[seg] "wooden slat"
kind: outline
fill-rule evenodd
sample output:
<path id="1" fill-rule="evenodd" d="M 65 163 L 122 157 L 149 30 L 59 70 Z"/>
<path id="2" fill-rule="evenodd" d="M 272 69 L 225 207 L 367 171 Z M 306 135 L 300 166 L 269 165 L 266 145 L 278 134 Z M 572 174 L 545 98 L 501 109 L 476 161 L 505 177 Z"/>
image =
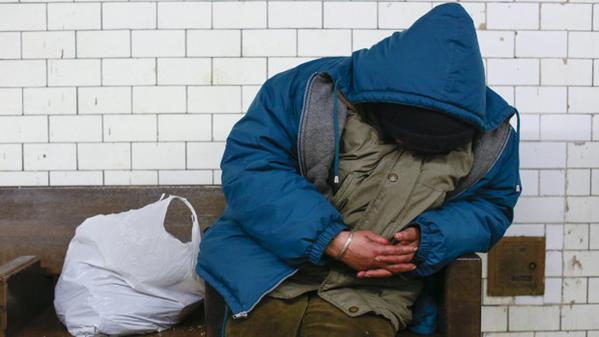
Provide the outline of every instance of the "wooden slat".
<path id="1" fill-rule="evenodd" d="M 441 334 L 446 337 L 481 337 L 481 310 L 482 298 L 481 261 L 479 256 L 475 254 L 469 254 L 459 258 L 447 266 L 444 272 L 444 283 L 442 295 L 442 303 L 440 313 L 440 324 Z"/>
<path id="2" fill-rule="evenodd" d="M 8 304 L 9 294 L 8 283 L 10 278 L 14 276 L 37 263 L 39 266 L 39 258 L 32 256 L 23 256 L 6 263 L 0 266 L 0 337 L 5 337 L 5 332 L 8 328 Z"/>
<path id="3" fill-rule="evenodd" d="M 173 194 L 187 198 L 196 210 L 202 229 L 211 224 L 223 213 L 225 202 L 220 186 L 203 186 L 116 186 L 80 187 L 40 187 L 0 188 L 0 260 L 1 264 L 23 255 L 38 255 L 41 259 L 42 265 L 50 273 L 59 275 L 68 244 L 73 236 L 76 227 L 89 217 L 99 214 L 106 214 L 120 212 L 142 207 L 152 202 L 157 201 L 162 193 Z M 167 214 L 166 223 L 167 230 L 180 239 L 189 241 L 190 231 L 190 217 L 188 209 L 180 202 L 173 201 Z"/>
<path id="4" fill-rule="evenodd" d="M 0 268 L 0 292 L 4 295 L 1 303 L 2 309 L 0 312 L 2 324 L 2 334 L 8 337 L 11 336 L 22 327 L 28 325 L 31 320 L 43 311 L 47 307 L 51 306 L 53 296 L 54 282 L 53 278 L 45 275 L 41 269 L 39 259 L 36 257 L 27 256 L 12 261 Z"/>

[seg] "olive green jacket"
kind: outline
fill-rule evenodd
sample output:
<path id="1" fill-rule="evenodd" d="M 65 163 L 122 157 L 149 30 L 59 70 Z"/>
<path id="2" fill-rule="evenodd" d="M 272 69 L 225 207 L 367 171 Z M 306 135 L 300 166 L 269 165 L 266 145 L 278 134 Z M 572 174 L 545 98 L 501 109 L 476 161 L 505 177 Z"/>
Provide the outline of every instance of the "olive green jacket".
<path id="1" fill-rule="evenodd" d="M 362 105 L 350 106 L 343 131 L 340 150 L 340 184 L 334 194 L 332 201 L 342 214 L 346 224 L 353 230 L 369 230 L 391 239 L 395 233 L 409 225 L 411 220 L 424 211 L 442 205 L 448 192 L 453 190 L 458 180 L 468 174 L 472 166 L 473 156 L 471 143 L 446 154 L 427 155 L 408 150 L 389 139 L 384 138 L 375 118 Z M 312 290 L 317 290 L 319 296 L 336 306 L 350 316 L 355 317 L 371 311 L 390 319 L 397 332 L 405 328 L 412 318 L 411 307 L 422 289 L 422 279 L 415 277 L 407 277 L 401 274 L 383 278 L 356 278 L 356 271 L 339 261 L 332 261 L 328 266 L 319 266 L 308 263 L 302 266 L 297 273 L 283 282 L 267 296 L 278 298 L 291 298 Z"/>

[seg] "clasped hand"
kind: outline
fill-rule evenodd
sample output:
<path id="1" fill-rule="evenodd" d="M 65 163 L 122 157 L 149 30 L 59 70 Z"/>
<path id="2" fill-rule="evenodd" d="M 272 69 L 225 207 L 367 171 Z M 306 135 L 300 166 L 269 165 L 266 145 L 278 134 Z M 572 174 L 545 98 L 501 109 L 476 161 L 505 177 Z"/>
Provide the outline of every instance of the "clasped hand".
<path id="1" fill-rule="evenodd" d="M 401 272 L 407 272 L 415 269 L 416 265 L 412 261 L 420 243 L 420 231 L 418 227 L 414 226 L 400 231 L 395 234 L 396 243 L 394 244 L 386 238 L 367 230 L 354 231 L 351 243 L 340 260 L 358 272 L 356 276 L 360 278 L 369 277 L 388 277 Z M 343 231 L 336 237 L 327 248 L 326 253 L 331 256 L 336 256 L 345 242 L 349 234 L 349 231 Z"/>

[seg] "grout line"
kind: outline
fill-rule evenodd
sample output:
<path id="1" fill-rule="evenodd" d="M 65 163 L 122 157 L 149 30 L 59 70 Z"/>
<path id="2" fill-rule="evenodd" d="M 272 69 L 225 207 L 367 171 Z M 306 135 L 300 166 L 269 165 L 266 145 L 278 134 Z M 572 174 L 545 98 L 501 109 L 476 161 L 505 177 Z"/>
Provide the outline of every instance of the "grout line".
<path id="1" fill-rule="evenodd" d="M 325 19 L 324 10 L 324 2 L 325 1 L 321 0 L 321 21 L 320 23 L 321 25 L 320 29 L 324 29 L 324 23 Z"/>
<path id="2" fill-rule="evenodd" d="M 129 171 L 133 171 L 133 160 L 132 162 L 133 156 L 133 151 L 132 147 L 133 141 L 130 141 L 129 144 L 130 156 Z"/>
<path id="3" fill-rule="evenodd" d="M 128 30 L 129 32 L 129 57 L 133 57 L 132 48 L 132 29 L 129 28 Z"/>
<path id="4" fill-rule="evenodd" d="M 23 59 L 23 31 L 19 32 L 19 58 L 22 59 Z"/>
<path id="5" fill-rule="evenodd" d="M 134 95 L 133 90 L 134 88 L 132 84 L 130 87 L 130 109 L 129 114 L 133 114 L 134 112 L 134 108 L 133 106 L 134 102 L 133 97 Z"/>
<path id="6" fill-rule="evenodd" d="M 21 94 L 21 108 L 20 115 L 22 116 L 26 115 L 24 113 L 25 108 L 23 107 L 25 106 L 24 91 L 25 88 L 23 87 L 20 88 Z"/>
<path id="7" fill-rule="evenodd" d="M 24 159 L 25 155 L 24 143 L 19 144 L 21 145 L 21 171 L 25 171 Z"/>

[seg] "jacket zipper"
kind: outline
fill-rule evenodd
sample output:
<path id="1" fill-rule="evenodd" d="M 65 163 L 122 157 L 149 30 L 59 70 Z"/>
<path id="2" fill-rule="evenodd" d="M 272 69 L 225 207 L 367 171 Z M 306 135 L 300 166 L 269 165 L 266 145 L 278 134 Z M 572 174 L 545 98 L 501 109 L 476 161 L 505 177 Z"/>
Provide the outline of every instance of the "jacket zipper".
<path id="1" fill-rule="evenodd" d="M 261 294 L 257 301 L 254 302 L 251 307 L 247 310 L 242 311 L 232 316 L 235 320 L 236 319 L 244 317 L 247 317 L 248 313 L 259 303 L 264 296 L 273 290 L 277 287 L 288 278 L 296 273 L 299 269 L 300 268 L 297 268 L 284 277 L 274 285 Z"/>
<path id="2" fill-rule="evenodd" d="M 314 78 L 320 72 L 315 72 L 310 75 L 304 93 L 302 111 L 300 115 L 300 124 L 298 130 L 297 150 L 299 167 L 300 173 L 303 177 L 305 175 L 304 170 L 304 164 L 302 159 L 301 138 L 304 119 L 305 110 L 307 105 L 308 93 L 310 89 Z"/>

